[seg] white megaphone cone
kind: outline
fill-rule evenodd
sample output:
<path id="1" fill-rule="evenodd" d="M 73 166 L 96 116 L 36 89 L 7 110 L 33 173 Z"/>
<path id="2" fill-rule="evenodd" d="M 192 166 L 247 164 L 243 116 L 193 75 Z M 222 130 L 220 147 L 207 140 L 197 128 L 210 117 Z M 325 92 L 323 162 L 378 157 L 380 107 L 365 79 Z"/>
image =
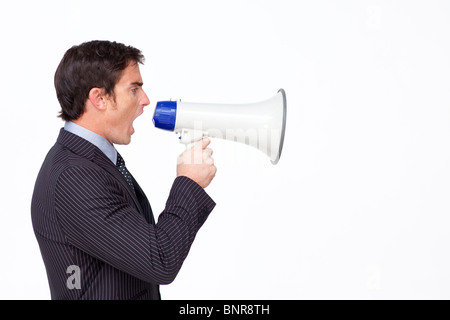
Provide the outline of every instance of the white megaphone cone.
<path id="1" fill-rule="evenodd" d="M 180 142 L 187 145 L 193 143 L 205 137 L 219 138 L 243 143 L 255 147 L 269 156 L 273 164 L 277 164 L 280 158 L 283 146 L 286 126 L 287 106 L 285 90 L 280 89 L 276 95 L 267 100 L 249 104 L 217 104 L 184 102 L 180 100 L 174 101 L 163 101 L 157 102 L 153 119 L 155 127 L 175 132 L 180 134 Z"/>

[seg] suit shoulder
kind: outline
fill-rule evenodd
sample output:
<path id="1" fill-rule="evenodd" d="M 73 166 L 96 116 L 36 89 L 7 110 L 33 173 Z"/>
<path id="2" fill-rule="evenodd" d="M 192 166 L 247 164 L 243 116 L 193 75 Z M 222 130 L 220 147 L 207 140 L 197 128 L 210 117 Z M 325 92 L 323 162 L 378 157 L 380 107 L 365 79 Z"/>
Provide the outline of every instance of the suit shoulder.
<path id="1" fill-rule="evenodd" d="M 100 172 L 104 171 L 95 163 L 86 157 L 77 154 L 67 147 L 58 143 L 56 143 L 49 151 L 43 163 L 37 179 L 37 184 L 55 184 L 60 177 L 83 168 Z"/>

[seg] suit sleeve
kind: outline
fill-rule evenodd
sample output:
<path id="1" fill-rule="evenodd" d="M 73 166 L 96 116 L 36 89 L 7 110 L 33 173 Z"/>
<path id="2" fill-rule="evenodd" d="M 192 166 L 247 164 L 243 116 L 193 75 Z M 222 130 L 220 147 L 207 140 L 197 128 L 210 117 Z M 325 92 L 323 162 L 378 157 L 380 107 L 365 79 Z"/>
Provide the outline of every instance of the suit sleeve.
<path id="1" fill-rule="evenodd" d="M 55 206 L 59 223 L 65 234 L 68 243 L 109 264 L 142 280 L 156 284 L 167 284 L 172 282 L 178 273 L 188 253 L 198 231 L 216 204 L 198 184 L 186 177 L 177 177 L 174 182 L 164 210 L 159 216 L 157 225 L 149 224 L 137 210 L 117 181 L 100 170 L 88 167 L 72 167 L 62 173 L 58 180 L 55 191 Z"/>

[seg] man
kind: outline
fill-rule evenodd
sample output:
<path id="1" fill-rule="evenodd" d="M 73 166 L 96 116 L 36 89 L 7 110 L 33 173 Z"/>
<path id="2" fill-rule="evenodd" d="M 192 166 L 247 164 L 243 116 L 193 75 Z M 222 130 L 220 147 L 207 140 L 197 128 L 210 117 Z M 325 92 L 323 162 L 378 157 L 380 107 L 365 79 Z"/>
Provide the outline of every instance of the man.
<path id="1" fill-rule="evenodd" d="M 160 299 L 159 284 L 170 284 L 177 275 L 198 231 L 216 204 L 204 191 L 215 175 L 216 171 L 208 145 L 210 141 L 205 139 L 179 156 L 177 167 L 177 174 L 164 209 L 156 224 L 148 200 L 137 182 L 127 169 L 123 159 L 114 148 L 114 144 L 129 144 L 134 131 L 133 122 L 150 102 L 143 89 L 143 83 L 139 67 L 144 58 L 139 50 L 119 43 L 104 41 L 92 41 L 73 47 L 66 52 L 55 74 L 55 87 L 61 107 L 60 117 L 66 122 L 55 144 L 49 152 L 38 175 L 33 195 L 31 209 L 33 226 L 46 268 L 52 299 Z M 191 159 L 202 159 L 201 163 L 192 163 Z"/>

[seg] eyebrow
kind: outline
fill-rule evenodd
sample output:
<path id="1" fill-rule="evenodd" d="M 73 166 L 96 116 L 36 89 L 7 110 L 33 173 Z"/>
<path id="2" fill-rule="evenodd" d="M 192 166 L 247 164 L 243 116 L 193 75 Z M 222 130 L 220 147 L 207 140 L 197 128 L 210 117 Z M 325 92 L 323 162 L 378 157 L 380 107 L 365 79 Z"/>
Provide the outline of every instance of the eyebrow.
<path id="1" fill-rule="evenodd" d="M 131 83 L 131 86 L 137 86 L 142 87 L 143 85 L 143 83 L 141 82 L 135 82 Z"/>

